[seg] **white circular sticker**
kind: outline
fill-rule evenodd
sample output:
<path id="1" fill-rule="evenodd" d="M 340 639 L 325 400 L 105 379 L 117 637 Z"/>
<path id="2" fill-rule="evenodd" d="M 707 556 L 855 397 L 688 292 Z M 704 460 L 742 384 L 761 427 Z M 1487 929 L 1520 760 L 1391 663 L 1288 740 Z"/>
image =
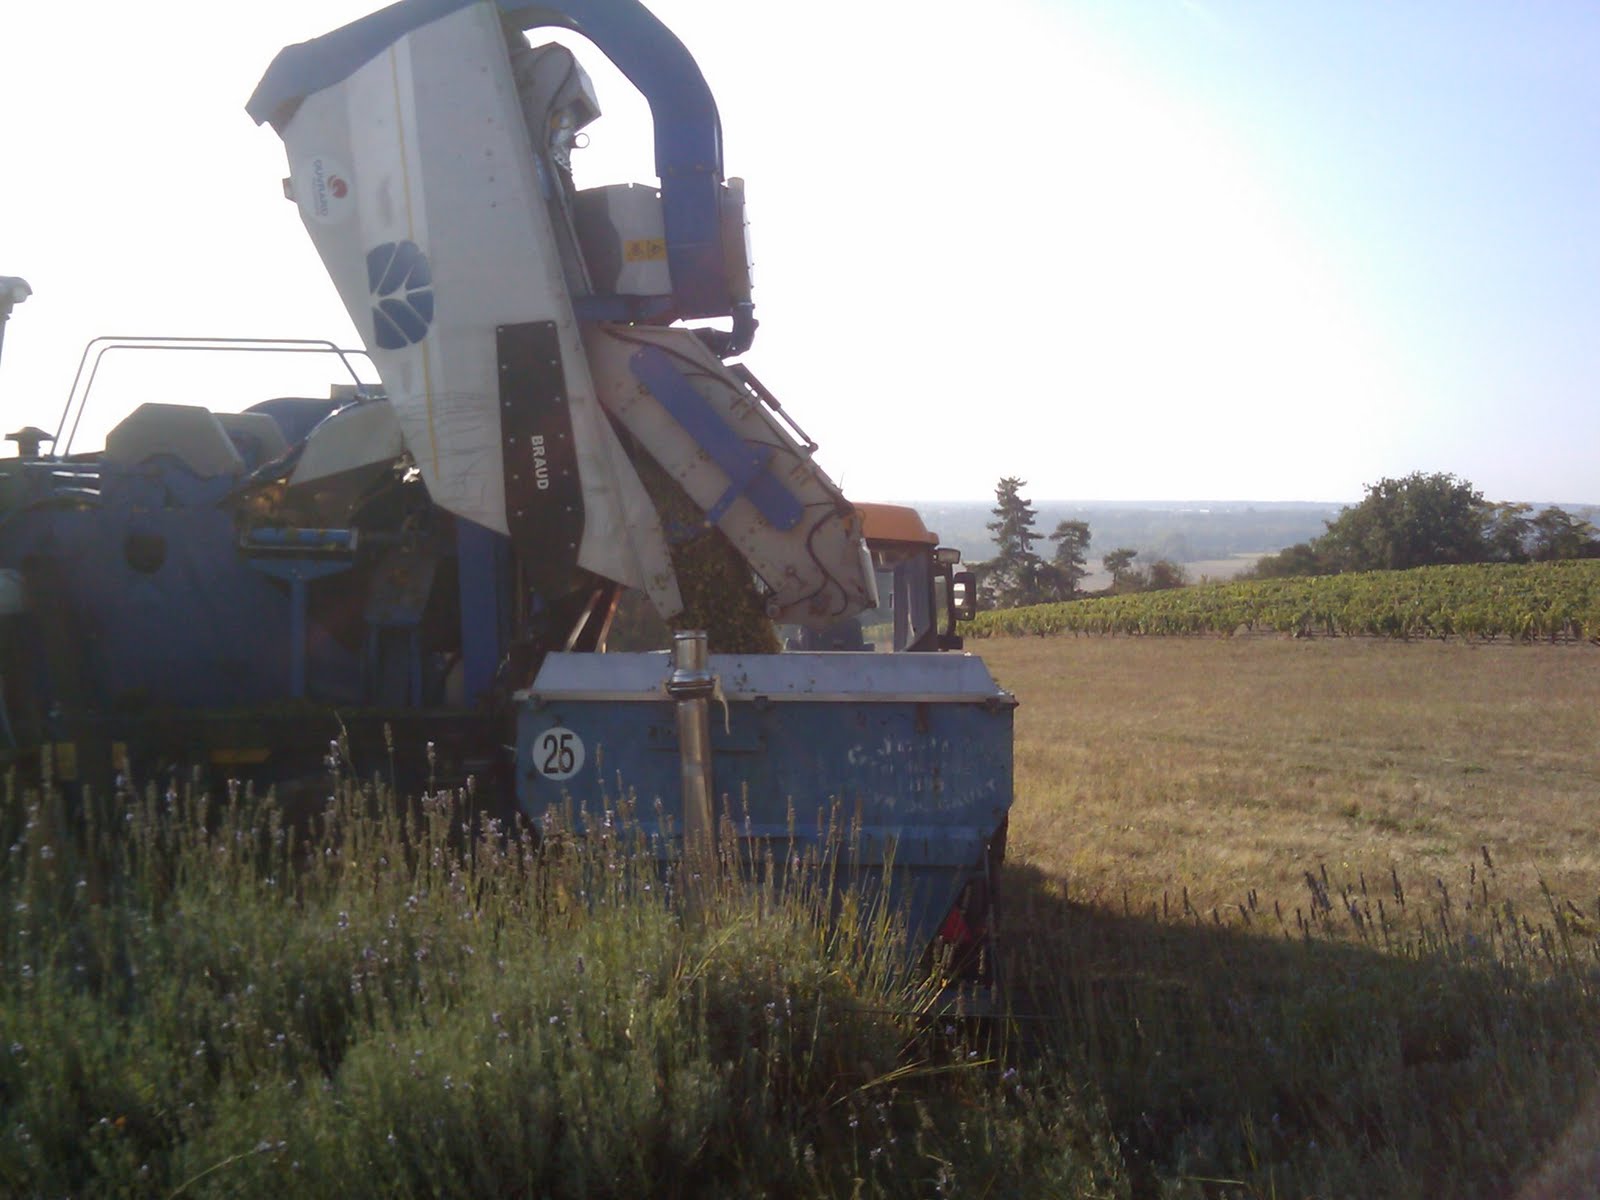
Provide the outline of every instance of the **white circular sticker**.
<path id="1" fill-rule="evenodd" d="M 532 752 L 534 769 L 543 777 L 557 781 L 570 779 L 582 769 L 585 759 L 585 748 L 581 737 L 571 729 L 555 725 L 534 737 Z"/>
<path id="2" fill-rule="evenodd" d="M 317 155 L 303 161 L 295 179 L 295 193 L 303 212 L 309 219 L 325 224 L 338 223 L 354 213 L 354 183 L 352 173 L 335 159 L 325 155 Z"/>

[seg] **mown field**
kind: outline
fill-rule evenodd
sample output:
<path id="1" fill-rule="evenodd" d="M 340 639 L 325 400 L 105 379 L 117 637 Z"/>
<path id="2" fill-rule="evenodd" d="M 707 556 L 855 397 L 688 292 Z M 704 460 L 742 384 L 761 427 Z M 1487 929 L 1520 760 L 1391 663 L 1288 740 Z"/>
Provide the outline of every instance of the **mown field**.
<path id="1" fill-rule="evenodd" d="M 1588 645 L 1425 643 L 1366 639 L 1022 637 L 978 644 L 992 671 L 1020 697 L 1007 933 L 1019 980 L 1052 996 L 1033 1008 L 1066 1020 L 1073 1076 L 1094 1078 L 1137 1191 L 1156 1196 L 1178 1176 L 1198 1194 L 1253 1196 L 1588 1196 L 1600 1194 L 1600 653 Z"/>
<path id="2" fill-rule="evenodd" d="M 992 671 L 1024 701 L 1017 714 L 1017 799 L 1012 822 L 1012 854 L 1101 903 L 1145 908 L 1187 890 L 1195 907 L 1235 912 L 1248 890 L 1291 906 L 1304 904 L 1307 870 L 1387 885 L 1391 866 L 1429 883 L 1440 877 L 1461 897 L 1465 874 L 1489 850 L 1501 893 L 1528 907 L 1539 902 L 1539 879 L 1592 911 L 1600 886 L 1600 654 L 1596 647 L 1326 639 L 1067 638 L 996 639 L 979 646 Z"/>
<path id="3" fill-rule="evenodd" d="M 470 797 L 433 797 L 398 821 L 387 800 L 330 778 L 340 802 L 302 833 L 247 796 L 207 812 L 175 796 L 109 797 L 85 811 L 14 779 L 0 817 L 0 1195 L 297 1196 L 632 1196 L 1581 1197 L 1600 1176 L 1600 841 L 1592 815 L 1600 786 L 1600 650 L 1587 646 L 1275 638 L 1026 638 L 983 642 L 984 658 L 1022 701 L 1002 943 L 1012 1011 L 998 1020 L 970 1020 L 908 984 L 884 914 L 821 903 L 825 865 L 696 885 L 640 864 L 622 811 L 602 837 L 536 839 L 482 821 Z"/>

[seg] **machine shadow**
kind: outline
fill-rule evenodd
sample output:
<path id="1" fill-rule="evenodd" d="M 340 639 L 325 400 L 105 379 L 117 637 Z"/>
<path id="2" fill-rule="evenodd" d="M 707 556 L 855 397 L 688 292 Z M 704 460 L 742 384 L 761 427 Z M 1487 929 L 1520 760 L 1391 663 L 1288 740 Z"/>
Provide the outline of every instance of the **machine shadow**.
<path id="1" fill-rule="evenodd" d="M 1592 1194 L 1600 1131 L 1593 1112 L 1600 1002 L 1593 946 L 1563 946 L 1558 930 L 1518 920 L 1494 933 L 1494 914 L 1402 911 L 1360 933 L 1337 897 L 1310 922 L 1263 913 L 1129 912 L 1072 900 L 1059 880 L 1025 864 L 1007 863 L 1001 905 L 1000 954 L 1006 982 L 1011 1060 L 1098 1109 L 1120 1145 L 1136 1195 L 1164 1195 L 1175 1178 L 1200 1183 L 1202 1194 L 1339 1194 L 1343 1184 L 1367 1194 L 1575 1196 Z M 1226 1181 L 1256 1189 L 1214 1191 Z"/>

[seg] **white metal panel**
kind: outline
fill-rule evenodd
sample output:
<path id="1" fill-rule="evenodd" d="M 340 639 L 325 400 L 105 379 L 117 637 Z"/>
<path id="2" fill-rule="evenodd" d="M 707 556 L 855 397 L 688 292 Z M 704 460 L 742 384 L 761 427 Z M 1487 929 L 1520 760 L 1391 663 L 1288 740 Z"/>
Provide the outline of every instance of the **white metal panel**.
<path id="1" fill-rule="evenodd" d="M 283 130 L 301 216 L 376 363 L 406 443 L 436 503 L 492 530 L 507 533 L 496 331 L 502 325 L 551 320 L 556 324 L 586 513 L 578 564 L 601 575 L 648 591 L 663 613 L 682 608 L 659 521 L 597 402 L 563 276 L 495 6 L 480 4 L 456 11 L 409 34 L 342 82 L 307 98 Z M 431 315 L 425 335 L 400 348 L 379 346 L 366 261 L 370 249 L 409 241 L 427 258 Z"/>
<path id="2" fill-rule="evenodd" d="M 775 621 L 819 625 L 851 616 L 877 604 L 875 580 L 862 544 L 859 517 L 811 456 L 689 329 L 599 326 L 586 330 L 586 343 L 603 405 L 621 422 L 703 510 L 711 511 L 729 488 L 729 478 L 700 445 L 633 374 L 629 359 L 643 346 L 656 346 L 684 365 L 684 375 L 734 433 L 750 445 L 770 448 L 774 455 L 767 469 L 803 506 L 802 521 L 790 531 L 769 524 L 748 498 L 735 499 L 717 524 L 770 589 L 769 613 Z"/>
<path id="3" fill-rule="evenodd" d="M 244 472 L 244 461 L 216 416 L 199 406 L 147 402 L 138 407 L 108 433 L 103 457 L 109 462 L 133 465 L 157 455 L 170 456 L 182 462 L 198 476 L 238 475 Z"/>
<path id="4" fill-rule="evenodd" d="M 318 424 L 310 434 L 288 483 L 292 488 L 360 467 L 394 461 L 403 451 L 401 432 L 391 404 L 383 401 L 373 401 L 343 408 Z"/>
<path id="5" fill-rule="evenodd" d="M 671 293 L 663 209 L 659 193 L 656 188 L 634 184 L 620 184 L 586 189 L 578 193 L 578 208 L 589 215 L 589 235 L 586 249 L 590 252 L 590 272 L 596 275 L 598 290 L 604 293 L 657 296 Z M 599 276 L 599 262 L 615 268 L 611 275 Z M 595 245 L 602 238 L 607 245 Z"/>

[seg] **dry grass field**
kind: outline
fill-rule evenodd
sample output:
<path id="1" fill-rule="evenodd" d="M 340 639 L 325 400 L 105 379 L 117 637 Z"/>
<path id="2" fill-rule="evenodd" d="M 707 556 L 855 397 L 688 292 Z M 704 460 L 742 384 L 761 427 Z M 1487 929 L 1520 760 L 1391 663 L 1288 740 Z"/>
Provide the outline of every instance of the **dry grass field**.
<path id="1" fill-rule="evenodd" d="M 984 1021 L 939 1009 L 939 979 L 908 983 L 892 914 L 834 897 L 821 864 L 685 890 L 621 821 L 581 837 L 472 823 L 470 797 L 441 792 L 411 805 L 335 776 L 328 811 L 299 832 L 270 800 L 245 794 L 216 809 L 191 796 L 125 793 L 84 802 L 12 780 L 0 795 L 0 1195 L 411 1197 L 470 1196 L 1104 1197 L 1108 1200 L 1564 1199 L 1593 1196 L 1600 1171 L 1600 943 L 1596 929 L 1599 657 L 1592 647 L 1197 639 L 1025 638 L 984 641 L 980 651 L 1019 698 L 1017 798 L 998 934 L 1005 1009 Z"/>
<path id="2" fill-rule="evenodd" d="M 1539 881 L 1593 916 L 1600 885 L 1600 651 L 1588 646 L 1486 645 L 1335 639 L 1003 638 L 974 645 L 1003 685 L 1018 694 L 1016 795 L 1008 857 L 1061 880 L 1073 898 L 1148 912 L 1151 904 L 1178 906 L 1185 887 L 1195 908 L 1227 914 L 1254 888 L 1262 908 L 1304 904 L 1308 871 L 1389 889 L 1392 869 L 1407 888 L 1435 891 L 1440 878 L 1460 901 L 1485 846 L 1496 866 L 1496 892 L 1535 910 L 1547 908 Z"/>
<path id="3" fill-rule="evenodd" d="M 1600 1196 L 1599 1079 L 1600 979 L 1600 651 L 1585 645 L 1471 645 L 1346 639 L 1019 637 L 975 644 L 1001 682 L 1018 694 L 1016 801 L 1012 813 L 1000 949 L 1027 1032 L 1052 1034 L 1066 1072 L 1104 1111 L 1133 1197 L 1512 1197 L 1530 1200 Z"/>

